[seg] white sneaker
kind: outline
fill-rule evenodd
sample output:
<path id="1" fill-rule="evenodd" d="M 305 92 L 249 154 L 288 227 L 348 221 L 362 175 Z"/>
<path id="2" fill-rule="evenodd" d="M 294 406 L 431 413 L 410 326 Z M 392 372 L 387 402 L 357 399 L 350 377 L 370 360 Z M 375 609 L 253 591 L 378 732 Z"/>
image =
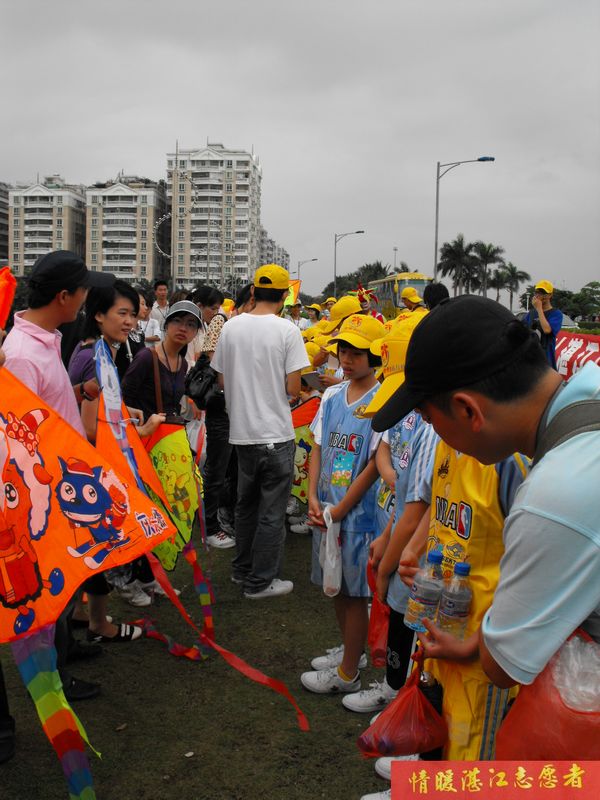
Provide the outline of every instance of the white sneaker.
<path id="1" fill-rule="evenodd" d="M 146 607 L 152 604 L 152 599 L 142 588 L 139 581 L 135 580 L 121 588 L 116 588 L 115 590 L 121 598 L 127 601 L 131 605 L 137 607 Z"/>
<path id="2" fill-rule="evenodd" d="M 305 672 L 300 677 L 301 682 L 304 687 L 310 691 L 321 694 L 337 693 L 356 692 L 360 690 L 361 685 L 360 672 L 358 672 L 352 681 L 345 681 L 339 676 L 337 667 L 332 667 L 327 669 Z"/>
<path id="3" fill-rule="evenodd" d="M 381 777 L 389 781 L 391 780 L 391 765 L 393 761 L 413 761 L 420 760 L 418 753 L 405 756 L 383 757 L 377 759 L 374 766 L 376 773 Z"/>
<path id="4" fill-rule="evenodd" d="M 363 795 L 360 800 L 391 800 L 391 789 L 390 789 L 379 792 L 371 793 L 367 795 Z"/>
<path id="5" fill-rule="evenodd" d="M 390 688 L 385 680 L 381 683 L 376 681 L 370 684 L 370 688 L 359 692 L 356 694 L 343 698 L 342 703 L 348 710 L 360 713 L 368 713 L 383 709 L 396 697 L 397 691 Z"/>
<path id="6" fill-rule="evenodd" d="M 290 526 L 300 524 L 304 522 L 308 515 L 303 514 L 301 515 L 296 515 L 288 516 L 287 521 Z"/>
<path id="7" fill-rule="evenodd" d="M 163 597 L 168 596 L 157 580 L 152 581 L 147 583 L 140 582 L 140 585 L 144 592 L 151 596 L 156 595 Z M 180 589 L 173 588 L 175 595 L 179 596 L 181 593 Z"/>
<path id="8" fill-rule="evenodd" d="M 313 658 L 311 662 L 311 665 L 314 670 L 321 670 L 339 666 L 343 662 L 344 648 L 343 644 L 326 650 L 326 655 Z M 363 653 L 360 658 L 358 665 L 358 669 L 363 669 L 367 667 L 367 659 L 365 653 Z"/>
<path id="9" fill-rule="evenodd" d="M 312 529 L 308 521 L 308 517 L 305 515 L 299 518 L 293 518 L 300 520 L 296 523 L 292 524 L 290 518 L 290 532 L 297 534 L 307 534 L 311 533 Z"/>
<path id="10" fill-rule="evenodd" d="M 294 585 L 292 581 L 282 580 L 275 578 L 266 588 L 257 592 L 244 592 L 244 596 L 248 599 L 253 599 L 253 600 L 279 596 L 289 594 L 293 589 Z"/>
<path id="11" fill-rule="evenodd" d="M 206 540 L 211 547 L 219 549 L 227 549 L 235 547 L 235 540 L 223 531 L 220 531 L 216 534 L 208 536 Z"/>
<path id="12" fill-rule="evenodd" d="M 233 538 L 235 537 L 234 520 L 233 516 L 227 508 L 219 508 L 217 514 L 218 523 L 222 531 L 223 531 Z"/>
<path id="13" fill-rule="evenodd" d="M 291 516 L 299 514 L 299 504 L 297 499 L 293 496 L 291 496 L 288 501 L 286 508 L 286 516 Z"/>

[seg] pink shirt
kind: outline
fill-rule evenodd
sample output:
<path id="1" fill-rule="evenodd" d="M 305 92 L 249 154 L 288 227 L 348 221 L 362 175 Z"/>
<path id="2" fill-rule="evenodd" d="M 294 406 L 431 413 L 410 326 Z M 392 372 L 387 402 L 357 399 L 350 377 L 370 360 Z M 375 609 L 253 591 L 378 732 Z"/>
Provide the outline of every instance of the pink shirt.
<path id="1" fill-rule="evenodd" d="M 79 433 L 86 437 L 72 385 L 62 361 L 60 344 L 62 335 L 58 330 L 48 331 L 22 318 L 23 312 L 16 312 L 14 319 L 14 326 L 5 339 L 3 346 L 6 358 L 5 367 L 52 408 Z"/>

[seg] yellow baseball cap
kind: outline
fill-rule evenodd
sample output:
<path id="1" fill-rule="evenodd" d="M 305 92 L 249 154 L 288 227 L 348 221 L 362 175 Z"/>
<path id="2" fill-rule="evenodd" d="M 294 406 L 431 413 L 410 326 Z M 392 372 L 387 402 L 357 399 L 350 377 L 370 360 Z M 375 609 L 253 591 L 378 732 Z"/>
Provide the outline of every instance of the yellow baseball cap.
<path id="1" fill-rule="evenodd" d="M 275 264 L 269 264 L 259 267 L 256 271 L 254 277 L 254 287 L 282 290 L 288 290 L 290 285 L 289 274 L 283 267 Z"/>
<path id="2" fill-rule="evenodd" d="M 225 298 L 222 303 L 222 307 L 226 314 L 230 314 L 233 309 L 235 305 L 235 301 L 233 299 L 229 298 Z"/>
<path id="3" fill-rule="evenodd" d="M 386 331 L 383 338 L 372 343 L 371 348 L 371 352 L 376 355 L 381 355 L 381 344 L 385 338 L 393 336 L 403 336 L 405 331 L 411 333 L 421 320 L 423 316 L 410 313 L 406 315 L 399 315 L 399 317 L 384 324 Z"/>
<path id="4" fill-rule="evenodd" d="M 383 382 L 370 403 L 363 413 L 367 418 L 375 415 L 400 387 L 404 382 L 404 373 L 407 350 L 414 327 L 405 326 L 396 330 L 379 341 L 379 349 L 382 361 L 382 368 Z"/>
<path id="5" fill-rule="evenodd" d="M 316 345 L 320 348 L 328 349 L 328 344 L 331 338 L 327 335 L 320 334 L 315 336 L 312 340 Z"/>
<path id="6" fill-rule="evenodd" d="M 324 319 L 320 320 L 312 326 L 302 331 L 302 335 L 305 340 L 310 341 L 322 333 L 323 326 L 327 324 L 327 320 Z"/>
<path id="7" fill-rule="evenodd" d="M 401 294 L 401 298 L 409 300 L 411 302 L 419 303 L 423 302 L 417 291 L 414 287 L 409 287 L 402 288 Z"/>
<path id="8" fill-rule="evenodd" d="M 308 305 L 304 306 L 306 310 L 307 309 L 312 309 L 319 312 L 320 313 L 322 309 L 320 305 L 316 303 L 315 303 Z"/>
<path id="9" fill-rule="evenodd" d="M 535 290 L 541 290 L 549 294 L 553 294 L 554 289 L 553 285 L 550 281 L 546 280 L 540 280 L 535 286 Z"/>
<path id="10" fill-rule="evenodd" d="M 361 311 L 361 306 L 357 296 L 347 296 L 343 297 L 333 305 L 330 311 L 330 317 L 323 328 L 323 333 L 330 333 L 337 329 L 346 318 Z"/>
<path id="11" fill-rule="evenodd" d="M 384 328 L 383 324 L 373 317 L 368 315 L 354 314 L 344 321 L 337 335 L 329 341 L 330 345 L 334 343 L 344 342 L 358 349 L 370 349 L 372 342 L 381 338 L 384 332 Z"/>

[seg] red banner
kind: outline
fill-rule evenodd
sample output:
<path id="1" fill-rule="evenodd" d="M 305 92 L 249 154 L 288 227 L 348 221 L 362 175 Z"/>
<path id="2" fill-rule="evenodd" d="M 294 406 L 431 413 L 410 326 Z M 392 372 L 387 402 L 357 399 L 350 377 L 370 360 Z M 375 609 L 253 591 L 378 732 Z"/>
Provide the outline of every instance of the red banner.
<path id="1" fill-rule="evenodd" d="M 566 381 L 579 369 L 589 362 L 600 364 L 600 336 L 581 333 L 570 333 L 561 330 L 557 337 L 556 347 L 557 370 Z"/>
<path id="2" fill-rule="evenodd" d="M 540 761 L 393 761 L 391 769 L 392 789 L 391 800 L 408 800 L 414 798 L 433 800 L 448 800 L 449 796 L 457 800 L 471 800 L 478 797 L 484 800 L 571 800 L 596 800 L 600 795 L 600 762 L 594 761 L 567 762 L 563 761 L 546 762 Z"/>

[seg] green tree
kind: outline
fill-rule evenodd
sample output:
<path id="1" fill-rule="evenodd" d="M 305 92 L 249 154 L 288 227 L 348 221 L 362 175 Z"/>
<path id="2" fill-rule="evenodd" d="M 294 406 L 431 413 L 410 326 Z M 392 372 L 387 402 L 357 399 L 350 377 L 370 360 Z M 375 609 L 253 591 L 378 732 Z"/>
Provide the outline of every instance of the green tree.
<path id="1" fill-rule="evenodd" d="M 473 243 L 465 243 L 464 236 L 461 232 L 453 242 L 443 244 L 440 251 L 439 268 L 443 277 L 451 276 L 455 296 L 463 293 L 463 286 L 467 294 L 478 285 L 476 273 L 475 259 L 472 254 Z"/>
<path id="2" fill-rule="evenodd" d="M 489 243 L 487 244 L 482 241 L 478 241 L 473 244 L 473 254 L 476 265 L 479 271 L 479 278 L 481 285 L 481 293 L 487 297 L 487 291 L 489 279 L 489 269 L 490 265 L 495 264 L 502 266 L 505 264 L 503 256 L 504 252 L 504 248 Z"/>
<path id="3" fill-rule="evenodd" d="M 507 277 L 504 269 L 494 269 L 492 274 L 488 282 L 488 286 L 496 291 L 496 302 L 499 302 L 500 296 L 500 291 L 507 287 Z"/>
<path id="4" fill-rule="evenodd" d="M 509 306 L 511 313 L 513 308 L 513 296 L 518 293 L 520 285 L 526 281 L 531 280 L 531 276 L 526 272 L 517 268 L 512 262 L 509 262 L 505 265 L 504 270 L 506 277 L 506 288 L 509 293 Z"/>
<path id="5" fill-rule="evenodd" d="M 371 281 L 387 277 L 393 272 L 388 265 L 383 265 L 381 261 L 365 264 L 354 272 L 341 276 L 337 276 L 337 296 L 340 297 L 350 291 L 356 291 L 359 282 L 364 288 Z M 323 297 L 333 296 L 334 287 L 333 280 L 323 288 L 322 293 Z"/>

